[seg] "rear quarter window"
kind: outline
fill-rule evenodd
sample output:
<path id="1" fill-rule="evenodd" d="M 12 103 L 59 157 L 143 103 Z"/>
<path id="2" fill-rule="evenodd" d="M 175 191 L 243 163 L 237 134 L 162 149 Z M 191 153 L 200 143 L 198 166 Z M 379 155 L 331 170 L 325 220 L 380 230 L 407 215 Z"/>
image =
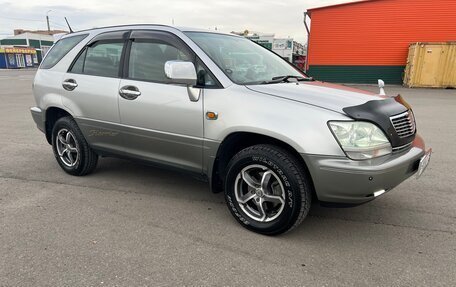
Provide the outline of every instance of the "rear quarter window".
<path id="1" fill-rule="evenodd" d="M 64 38 L 59 40 L 51 49 L 45 57 L 43 61 L 40 66 L 41 69 L 49 69 L 56 65 L 66 54 L 85 38 L 89 35 L 87 33 L 82 35 L 78 35 Z"/>

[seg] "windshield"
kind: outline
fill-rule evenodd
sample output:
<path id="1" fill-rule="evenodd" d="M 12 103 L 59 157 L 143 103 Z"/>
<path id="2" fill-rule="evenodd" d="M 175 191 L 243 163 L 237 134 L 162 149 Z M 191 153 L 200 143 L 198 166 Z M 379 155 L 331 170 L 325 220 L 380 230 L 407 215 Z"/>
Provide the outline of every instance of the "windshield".
<path id="1" fill-rule="evenodd" d="M 306 77 L 305 74 L 301 73 L 287 62 L 277 55 L 248 39 L 241 37 L 213 33 L 199 32 L 186 32 L 185 34 L 195 42 L 218 66 L 234 83 L 244 85 L 251 84 L 270 83 L 271 80 L 286 76 L 300 78 Z"/>

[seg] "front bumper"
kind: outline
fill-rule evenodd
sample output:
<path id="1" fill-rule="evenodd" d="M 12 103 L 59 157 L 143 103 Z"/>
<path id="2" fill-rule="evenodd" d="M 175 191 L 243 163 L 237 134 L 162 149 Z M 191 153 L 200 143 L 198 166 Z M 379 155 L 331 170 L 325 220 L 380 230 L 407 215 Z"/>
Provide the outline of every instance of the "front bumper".
<path id="1" fill-rule="evenodd" d="M 421 137 L 417 135 L 411 146 L 404 151 L 396 152 L 390 155 L 370 160 L 360 161 L 356 161 L 343 157 L 333 157 L 318 155 L 301 154 L 309 169 L 314 185 L 318 200 L 325 203 L 350 204 L 360 204 L 371 200 L 383 193 L 390 190 L 417 172 L 420 160 L 425 153 L 425 144 Z"/>
<path id="2" fill-rule="evenodd" d="M 39 130 L 40 130 L 43 132 L 45 132 L 45 119 L 43 111 L 40 108 L 36 107 L 35 107 L 30 108 L 30 109 L 32 117 L 36 124 Z"/>

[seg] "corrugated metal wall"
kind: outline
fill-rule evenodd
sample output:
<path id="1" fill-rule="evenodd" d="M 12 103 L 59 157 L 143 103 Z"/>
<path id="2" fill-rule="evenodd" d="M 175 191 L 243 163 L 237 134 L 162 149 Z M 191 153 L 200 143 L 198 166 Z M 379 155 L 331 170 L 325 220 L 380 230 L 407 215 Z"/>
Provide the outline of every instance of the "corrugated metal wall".
<path id="1" fill-rule="evenodd" d="M 433 42 L 456 41 L 456 0 L 373 0 L 359 3 L 321 8 L 309 10 L 311 14 L 311 32 L 309 42 L 309 73 L 318 79 L 337 82 L 348 82 L 375 83 L 379 77 L 387 78 L 391 82 L 402 83 L 402 74 L 406 64 L 408 48 L 411 43 L 420 42 Z"/>

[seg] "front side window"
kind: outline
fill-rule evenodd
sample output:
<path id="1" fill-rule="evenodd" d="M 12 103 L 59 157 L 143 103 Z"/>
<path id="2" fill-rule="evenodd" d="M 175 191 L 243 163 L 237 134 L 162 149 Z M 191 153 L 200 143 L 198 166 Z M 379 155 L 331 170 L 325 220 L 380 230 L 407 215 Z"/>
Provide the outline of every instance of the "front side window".
<path id="1" fill-rule="evenodd" d="M 203 66 L 202 62 L 198 58 L 196 66 L 197 78 L 197 85 L 201 87 L 217 87 L 218 85 L 216 81 L 214 80 L 214 76 Z"/>
<path id="2" fill-rule="evenodd" d="M 85 35 L 80 35 L 69 37 L 64 38 L 59 40 L 51 49 L 46 55 L 43 61 L 40 66 L 41 69 L 50 69 L 55 65 L 72 49 L 85 38 L 89 34 L 83 34 Z"/>
<path id="3" fill-rule="evenodd" d="M 177 48 L 167 42 L 156 40 L 142 40 L 138 39 L 131 43 L 130 56 L 128 66 L 128 78 L 132 79 L 159 82 L 168 82 L 164 70 L 164 66 L 166 62 L 171 60 L 192 61 L 191 55 L 187 52 Z"/>
<path id="4" fill-rule="evenodd" d="M 221 34 L 201 32 L 186 32 L 186 35 L 198 45 L 219 67 L 232 81 L 238 84 L 257 84 L 267 82 L 279 77 L 290 76 L 304 79 L 306 75 L 300 72 L 277 55 L 245 38 L 234 36 Z"/>
<path id="5" fill-rule="evenodd" d="M 118 77 L 122 51 L 125 42 L 107 42 L 99 41 L 85 48 L 73 65 L 69 72 L 89 75 L 109 77 Z"/>

